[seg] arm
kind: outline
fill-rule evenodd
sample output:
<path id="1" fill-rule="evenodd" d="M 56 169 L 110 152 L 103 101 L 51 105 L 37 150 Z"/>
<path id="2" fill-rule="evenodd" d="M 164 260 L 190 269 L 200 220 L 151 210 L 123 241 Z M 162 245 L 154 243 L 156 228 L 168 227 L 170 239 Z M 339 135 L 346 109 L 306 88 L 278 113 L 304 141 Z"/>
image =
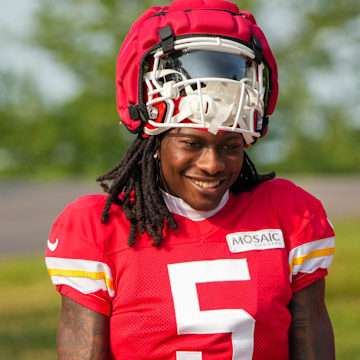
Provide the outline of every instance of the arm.
<path id="1" fill-rule="evenodd" d="M 108 358 L 109 340 L 109 318 L 104 315 L 91 310 L 62 295 L 62 307 L 58 329 L 57 338 L 57 347 L 59 360 L 88 360 L 92 359 L 101 360 Z"/>
<path id="2" fill-rule="evenodd" d="M 335 359 L 334 339 L 332 327 L 324 301 L 325 289 L 325 280 L 321 279 L 312 284 L 300 291 L 294 294 L 289 307 L 292 317 L 292 322 L 290 328 L 290 360 L 330 360 Z"/>

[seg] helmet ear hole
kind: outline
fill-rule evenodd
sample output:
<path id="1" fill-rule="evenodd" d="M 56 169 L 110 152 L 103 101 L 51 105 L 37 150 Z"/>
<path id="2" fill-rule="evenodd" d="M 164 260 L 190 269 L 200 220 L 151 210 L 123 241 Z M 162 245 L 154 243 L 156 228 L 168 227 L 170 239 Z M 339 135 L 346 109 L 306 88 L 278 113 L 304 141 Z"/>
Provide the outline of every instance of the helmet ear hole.
<path id="1" fill-rule="evenodd" d="M 158 123 L 162 123 L 164 120 L 167 108 L 166 103 L 164 102 L 158 102 L 148 107 L 148 110 L 150 118 L 153 122 Z M 144 126 L 149 130 L 154 130 L 157 128 L 149 123 L 148 123 Z M 153 118 L 151 118 L 151 114 L 153 114 Z"/>
<path id="2" fill-rule="evenodd" d="M 156 120 L 155 118 L 155 122 L 159 123 L 163 122 L 165 115 L 167 107 L 165 102 L 160 102 L 153 105 L 158 111 L 158 114 Z"/>

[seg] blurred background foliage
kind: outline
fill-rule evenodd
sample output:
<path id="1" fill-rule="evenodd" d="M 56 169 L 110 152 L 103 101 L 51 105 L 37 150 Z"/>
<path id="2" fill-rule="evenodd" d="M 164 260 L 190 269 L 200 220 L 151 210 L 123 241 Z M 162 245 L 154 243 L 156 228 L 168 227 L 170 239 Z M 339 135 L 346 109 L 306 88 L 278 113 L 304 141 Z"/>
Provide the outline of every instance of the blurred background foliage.
<path id="1" fill-rule="evenodd" d="M 20 41 L 29 46 L 46 52 L 47 56 L 59 69 L 59 73 L 52 76 L 45 92 L 39 88 L 38 79 L 48 77 L 40 62 L 35 76 L 0 69 L 0 177 L 24 176 L 38 178 L 49 178 L 69 176 L 96 176 L 114 166 L 119 160 L 133 138 L 119 123 L 115 98 L 115 67 L 117 53 L 131 24 L 149 6 L 166 5 L 169 1 L 113 0 L 35 0 L 36 6 L 32 27 Z M 253 11 L 259 24 L 265 32 L 278 62 L 280 91 L 277 109 L 271 118 L 270 130 L 267 136 L 250 149 L 251 155 L 262 171 L 274 169 L 280 172 L 295 173 L 360 173 L 360 121 L 359 117 L 360 81 L 357 62 L 360 57 L 360 2 L 356 0 L 314 0 L 310 2 L 277 0 L 245 0 L 235 2 L 243 9 Z M 55 96 L 56 90 L 64 81 L 68 83 L 68 94 L 61 97 Z"/>

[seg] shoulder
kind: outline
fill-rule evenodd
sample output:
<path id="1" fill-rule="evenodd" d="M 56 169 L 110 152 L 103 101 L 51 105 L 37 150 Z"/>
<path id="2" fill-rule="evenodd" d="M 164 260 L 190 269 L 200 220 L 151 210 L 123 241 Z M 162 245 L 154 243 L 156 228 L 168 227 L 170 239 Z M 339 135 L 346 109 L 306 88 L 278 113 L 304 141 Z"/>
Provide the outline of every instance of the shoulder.
<path id="1" fill-rule="evenodd" d="M 279 192 L 284 193 L 282 192 L 291 193 L 302 193 L 306 192 L 306 191 L 291 181 L 287 179 L 281 178 L 274 178 L 276 179 L 269 180 L 262 183 L 257 186 L 255 190 L 264 192 L 269 191 L 277 193 Z"/>
<path id="2" fill-rule="evenodd" d="M 71 233 L 73 238 L 75 235 L 80 236 L 86 236 L 96 225 L 101 223 L 101 216 L 102 210 L 106 202 L 106 195 L 85 195 L 69 203 L 57 218 L 52 227 L 51 235 L 59 236 L 60 234 L 63 238 L 66 232 L 68 238 Z"/>
<path id="3" fill-rule="evenodd" d="M 286 209 L 293 207 L 318 208 L 322 208 L 321 202 L 315 197 L 311 194 L 302 188 L 298 186 L 291 181 L 286 179 L 278 178 L 261 183 L 255 190 L 255 193 L 264 199 L 268 199 L 273 205 L 282 207 Z"/>
<path id="4" fill-rule="evenodd" d="M 58 256 L 68 257 L 70 253 L 77 258 L 82 258 L 85 250 L 95 256 L 96 252 L 104 252 L 108 247 L 112 245 L 112 238 L 115 231 L 119 238 L 127 239 L 126 232 L 129 226 L 121 207 L 113 204 L 110 210 L 110 217 L 107 223 L 102 223 L 102 213 L 107 199 L 107 195 L 85 195 L 68 204 L 53 225 L 49 239 L 50 243 L 57 243 L 58 238 L 60 243 L 56 252 Z M 55 254 L 51 252 L 51 257 Z"/>
<path id="5" fill-rule="evenodd" d="M 53 225 L 53 228 L 64 227 L 70 230 L 80 230 L 87 233 L 90 231 L 94 232 L 96 230 L 103 231 L 104 227 L 108 227 L 113 225 L 114 219 L 116 219 L 122 223 L 125 218 L 122 207 L 112 203 L 109 213 L 109 221 L 105 224 L 102 223 L 102 215 L 108 196 L 104 194 L 97 194 L 95 195 L 88 195 L 82 196 L 68 204 L 58 217 Z"/>
<path id="6" fill-rule="evenodd" d="M 93 195 L 86 195 L 82 196 L 71 202 L 67 205 L 58 218 L 56 222 L 57 223 L 61 222 L 66 219 L 70 217 L 74 219 L 91 219 L 95 220 L 95 218 L 101 221 L 102 213 L 106 203 L 108 195 L 102 194 L 97 194 Z M 111 217 L 112 213 L 118 217 L 123 215 L 122 207 L 112 203 L 109 213 Z"/>
<path id="7" fill-rule="evenodd" d="M 107 199 L 107 195 L 87 195 L 79 198 L 67 205 L 54 224 L 47 243 L 46 258 L 46 264 L 53 282 L 60 293 L 93 310 L 108 315 L 111 310 L 111 299 L 114 295 L 113 274 L 113 265 L 107 251 L 108 247 L 107 240 L 109 236 L 106 225 L 101 223 L 101 213 Z"/>
<path id="8" fill-rule="evenodd" d="M 86 195 L 82 196 L 71 202 L 67 205 L 64 211 L 71 212 L 84 212 L 82 211 L 90 212 L 95 210 L 104 206 L 107 198 L 107 196 L 102 194 L 97 194 L 95 195 Z"/>
<path id="9" fill-rule="evenodd" d="M 253 213 L 262 216 L 269 216 L 278 219 L 284 226 L 288 224 L 295 223 L 299 225 L 300 222 L 304 224 L 308 223 L 311 219 L 316 218 L 327 219 L 325 211 L 320 201 L 308 192 L 287 179 L 280 178 L 266 181 L 260 184 L 255 188 L 248 192 L 238 194 L 236 200 L 241 208 L 244 206 L 248 212 L 251 208 Z"/>
<path id="10" fill-rule="evenodd" d="M 259 199 L 263 199 L 263 203 L 267 203 L 269 211 L 276 215 L 284 233 L 290 241 L 289 247 L 292 248 L 299 245 L 323 239 L 333 238 L 334 234 L 333 228 L 329 221 L 325 210 L 321 202 L 311 194 L 288 180 L 282 179 L 276 179 L 261 184 L 258 188 Z"/>
<path id="11" fill-rule="evenodd" d="M 102 223 L 102 215 L 108 196 L 104 194 L 98 194 L 94 195 L 84 195 L 69 203 L 58 217 L 53 225 L 53 228 L 64 228 L 70 231 L 89 236 L 92 235 L 96 238 L 99 238 L 100 234 L 105 234 L 112 231 L 113 228 L 121 226 L 127 228 L 128 226 L 128 222 L 121 206 L 114 204 L 111 205 L 109 212 L 109 218 L 106 224 Z"/>
<path id="12" fill-rule="evenodd" d="M 54 227 L 63 226 L 69 226 L 74 223 L 87 219 L 87 220 L 97 218 L 101 221 L 101 213 L 106 201 L 107 196 L 103 195 L 86 195 L 80 197 L 74 201 L 70 202 L 60 214 L 54 223 Z"/>

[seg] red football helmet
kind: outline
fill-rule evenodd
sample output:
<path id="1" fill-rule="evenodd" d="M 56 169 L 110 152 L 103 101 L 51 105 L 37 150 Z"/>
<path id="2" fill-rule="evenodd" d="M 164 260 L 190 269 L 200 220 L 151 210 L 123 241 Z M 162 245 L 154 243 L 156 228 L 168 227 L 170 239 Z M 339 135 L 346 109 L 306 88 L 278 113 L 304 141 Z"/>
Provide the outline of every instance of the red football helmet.
<path id="1" fill-rule="evenodd" d="M 174 127 L 204 128 L 215 134 L 219 131 L 232 131 L 242 133 L 247 144 L 266 133 L 269 115 L 273 113 L 276 104 L 278 89 L 276 62 L 265 37 L 251 13 L 240 11 L 235 4 L 220 0 L 175 0 L 168 6 L 150 8 L 135 22 L 125 40 L 118 56 L 116 80 L 118 111 L 122 121 L 131 132 L 155 135 Z"/>

